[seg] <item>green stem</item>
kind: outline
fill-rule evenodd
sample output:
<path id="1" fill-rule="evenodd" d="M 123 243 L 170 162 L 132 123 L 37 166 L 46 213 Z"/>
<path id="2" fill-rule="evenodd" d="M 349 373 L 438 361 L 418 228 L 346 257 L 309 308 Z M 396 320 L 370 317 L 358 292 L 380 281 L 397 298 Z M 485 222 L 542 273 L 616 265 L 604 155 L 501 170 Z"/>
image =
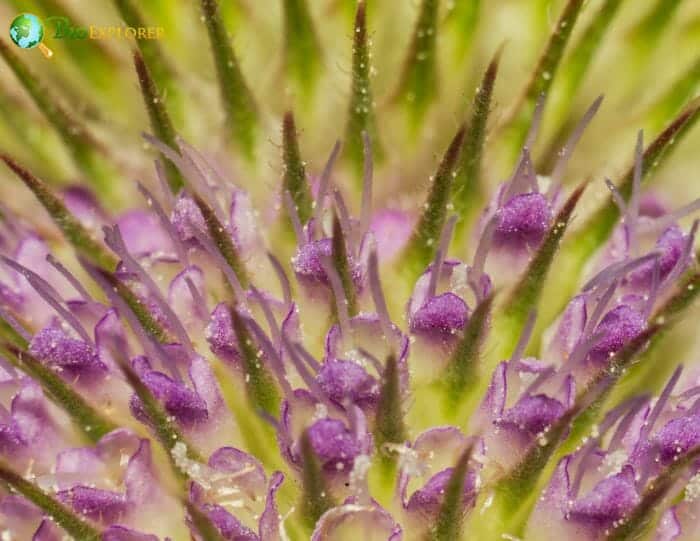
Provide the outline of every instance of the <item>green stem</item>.
<path id="1" fill-rule="evenodd" d="M 383 152 L 377 133 L 373 97 L 370 81 L 371 71 L 370 54 L 367 35 L 366 18 L 366 3 L 362 0 L 357 3 L 357 10 L 355 19 L 353 41 L 351 91 L 346 128 L 346 142 L 347 156 L 354 166 L 357 178 L 362 178 L 364 159 L 364 153 L 363 132 L 368 135 L 373 144 L 374 159 L 378 162 L 382 160 Z"/>
<path id="2" fill-rule="evenodd" d="M 254 98 L 240 69 L 238 60 L 222 20 L 217 0 L 201 0 L 202 9 L 216 68 L 220 93 L 228 121 L 228 127 L 234 141 L 238 143 L 247 158 L 252 159 L 254 154 L 258 121 L 258 113 Z"/>
<path id="3" fill-rule="evenodd" d="M 156 137 L 175 151 L 179 152 L 176 140 L 176 133 L 160 93 L 141 54 L 135 51 L 133 58 L 145 106 L 147 110 L 152 128 Z M 178 194 L 185 184 L 184 180 L 178 168 L 166 157 L 162 156 L 165 166 L 166 177 L 171 190 L 174 194 Z"/>
<path id="4" fill-rule="evenodd" d="M 448 204 L 465 133 L 465 127 L 462 126 L 452 140 L 441 162 L 432 184 L 424 210 L 401 259 L 407 272 L 412 280 L 420 274 L 434 257 L 440 235 L 445 222 Z"/>
<path id="5" fill-rule="evenodd" d="M 460 219 L 460 230 L 464 230 L 469 224 L 469 218 L 482 200 L 481 171 L 482 159 L 486 133 L 487 123 L 491 107 L 493 93 L 502 49 L 499 49 L 489 64 L 484 74 L 473 101 L 472 115 L 465 134 L 459 169 L 454 182 L 452 200 Z"/>
<path id="6" fill-rule="evenodd" d="M 92 236 L 70 212 L 62 201 L 52 193 L 45 183 L 33 175 L 8 156 L 0 154 L 0 159 L 16 174 L 33 193 L 65 236 L 68 241 L 78 253 L 99 267 L 106 270 L 114 270 L 117 265 L 117 260 L 102 244 L 95 240 Z"/>
<path id="7" fill-rule="evenodd" d="M 416 130 L 420 125 L 421 121 L 437 92 L 438 84 L 436 39 L 438 28 L 438 22 L 439 0 L 422 0 L 418 17 L 404 64 L 402 75 L 400 80 L 395 99 L 406 104 L 411 115 L 413 129 Z"/>
<path id="8" fill-rule="evenodd" d="M 339 275 L 345 296 L 348 312 L 351 317 L 357 315 L 358 310 L 357 295 L 351 271 L 351 261 L 347 250 L 346 239 L 343 233 L 338 217 L 334 216 L 333 226 L 332 247 L 332 252 L 331 256 L 333 265 Z"/>
<path id="9" fill-rule="evenodd" d="M 310 187 L 306 177 L 305 167 L 300 154 L 297 131 L 293 113 L 289 111 L 284 116 L 282 129 L 283 145 L 283 166 L 284 172 L 283 189 L 289 193 L 295 206 L 302 225 L 306 224 L 312 215 L 312 197 Z"/>

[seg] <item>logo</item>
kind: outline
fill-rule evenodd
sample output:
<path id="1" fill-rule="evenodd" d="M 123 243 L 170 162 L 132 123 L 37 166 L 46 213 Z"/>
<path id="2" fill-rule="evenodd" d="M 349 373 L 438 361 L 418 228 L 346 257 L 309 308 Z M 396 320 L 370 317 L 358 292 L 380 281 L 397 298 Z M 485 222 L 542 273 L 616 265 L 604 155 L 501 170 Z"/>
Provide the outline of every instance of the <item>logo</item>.
<path id="1" fill-rule="evenodd" d="M 158 26 L 141 27 L 90 25 L 86 27 L 73 25 L 68 17 L 60 16 L 50 16 L 45 19 L 53 28 L 52 39 L 61 40 L 97 40 L 120 39 L 149 40 L 157 40 L 163 38 L 165 28 Z M 53 51 L 42 42 L 45 34 L 44 24 L 39 17 L 30 13 L 24 13 L 15 17 L 10 24 L 9 33 L 12 40 L 17 46 L 23 49 L 38 48 L 47 59 L 53 57 Z"/>
<path id="2" fill-rule="evenodd" d="M 54 52 L 42 43 L 44 35 L 44 27 L 42 22 L 37 16 L 30 13 L 23 13 L 14 18 L 10 25 L 9 31 L 12 41 L 19 47 L 25 49 L 38 48 L 47 59 L 52 57 Z"/>

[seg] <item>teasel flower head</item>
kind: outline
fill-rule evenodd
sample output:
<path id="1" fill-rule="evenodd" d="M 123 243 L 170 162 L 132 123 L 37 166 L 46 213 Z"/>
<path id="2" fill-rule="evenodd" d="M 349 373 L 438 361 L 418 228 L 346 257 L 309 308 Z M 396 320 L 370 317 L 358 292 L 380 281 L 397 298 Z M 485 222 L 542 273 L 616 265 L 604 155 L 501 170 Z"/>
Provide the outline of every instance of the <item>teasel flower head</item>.
<path id="1" fill-rule="evenodd" d="M 698 59 L 681 69 L 665 59 L 697 49 L 697 37 L 690 29 L 700 13 L 693 3 L 646 0 L 632 7 L 613 0 L 512 3 L 418 1 L 414 5 L 392 2 L 143 2 L 115 0 L 97 8 L 131 28 L 165 27 L 164 39 L 44 40 L 57 50 L 50 61 L 23 49 L 13 21 L 12 43 L 0 37 L 0 55 L 9 69 L 0 74 L 1 159 L 5 163 L 0 202 L 0 540 L 200 541 L 493 540 L 691 540 L 699 536 L 700 399 L 695 297 L 698 291 L 696 161 L 691 147 L 700 115 Z M 35 2 L 38 15 L 83 26 L 96 26 L 62 2 Z"/>

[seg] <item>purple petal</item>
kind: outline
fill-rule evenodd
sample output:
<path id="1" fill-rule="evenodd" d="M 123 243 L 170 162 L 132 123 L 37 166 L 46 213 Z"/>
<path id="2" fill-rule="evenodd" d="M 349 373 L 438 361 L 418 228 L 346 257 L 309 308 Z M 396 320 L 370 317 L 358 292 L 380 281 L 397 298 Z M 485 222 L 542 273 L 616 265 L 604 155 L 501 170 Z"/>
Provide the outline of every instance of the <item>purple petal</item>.
<path id="1" fill-rule="evenodd" d="M 321 462 L 324 469 L 329 472 L 351 471 L 355 457 L 361 453 L 360 446 L 353 433 L 347 428 L 343 422 L 335 419 L 326 418 L 316 421 L 308 430 L 309 436 L 312 448 Z"/>
<path id="2" fill-rule="evenodd" d="M 659 451 L 662 463 L 669 464 L 693 449 L 700 445 L 700 414 L 694 414 L 681 417 L 670 421 L 656 434 L 654 441 Z"/>
<path id="3" fill-rule="evenodd" d="M 410 321 L 410 328 L 411 332 L 442 341 L 453 339 L 458 331 L 463 330 L 469 315 L 469 311 L 465 302 L 460 297 L 450 292 L 429 298 L 423 306 L 414 313 Z"/>
<path id="4" fill-rule="evenodd" d="M 511 408 L 505 411 L 501 417 L 496 422 L 497 425 L 510 427 L 524 432 L 532 436 L 539 434 L 562 416 L 565 411 L 565 407 L 562 403 L 555 399 L 542 394 L 538 394 L 533 396 L 527 395 L 523 397 Z"/>
<path id="5" fill-rule="evenodd" d="M 650 192 L 643 193 L 639 200 L 639 215 L 652 218 L 658 218 L 668 213 L 670 209 L 661 196 L 663 194 L 658 194 Z"/>
<path id="6" fill-rule="evenodd" d="M 43 329 L 32 338 L 29 347 L 29 352 L 43 363 L 55 369 L 67 379 L 72 380 L 79 378 L 92 382 L 106 375 L 108 371 L 107 366 L 100 361 L 96 351 L 91 345 L 81 340 L 71 338 L 57 326 L 52 325 Z"/>
<path id="7" fill-rule="evenodd" d="M 210 363 L 198 355 L 191 359 L 189 371 L 189 375 L 196 393 L 205 404 L 209 420 L 212 421 L 211 430 L 225 429 L 231 421 L 231 415 L 223 399 L 218 381 L 212 370 Z"/>
<path id="8" fill-rule="evenodd" d="M 322 264 L 324 258 L 331 256 L 332 250 L 332 239 L 328 238 L 323 239 L 307 243 L 300 247 L 292 260 L 292 264 L 295 272 L 298 278 L 309 284 L 319 283 L 327 285 L 329 282 Z"/>
<path id="9" fill-rule="evenodd" d="M 447 468 L 433 475 L 424 486 L 412 494 L 406 506 L 408 512 L 421 515 L 427 518 L 434 518 L 438 515 L 444 496 L 445 490 L 454 470 L 451 468 Z M 463 504 L 465 508 L 472 505 L 475 499 L 476 475 L 474 471 L 468 471 L 465 475 L 463 491 Z"/>
<path id="10" fill-rule="evenodd" d="M 102 534 L 102 541 L 159 541 L 158 537 L 154 535 L 141 533 L 118 525 L 113 525 L 106 529 Z"/>
<path id="11" fill-rule="evenodd" d="M 120 216 L 117 223 L 128 252 L 137 258 L 148 256 L 172 258 L 175 251 L 170 236 L 163 228 L 159 219 L 154 213 L 138 210 L 132 210 Z"/>
<path id="12" fill-rule="evenodd" d="M 224 303 L 219 303 L 211 314 L 211 318 L 206 330 L 206 338 L 209 343 L 212 352 L 222 359 L 235 365 L 239 365 L 240 354 L 238 348 L 237 340 L 233 329 L 231 315 L 228 306 Z"/>
<path id="13" fill-rule="evenodd" d="M 379 389 L 377 380 L 368 374 L 366 370 L 356 362 L 340 360 L 328 360 L 321 366 L 317 378 L 320 387 L 330 399 L 342 405 L 347 400 L 363 408 L 371 407 L 376 404 L 379 394 Z"/>
<path id="14" fill-rule="evenodd" d="M 627 305 L 621 304 L 607 313 L 596 327 L 595 334 L 600 334 L 601 338 L 597 342 L 590 350 L 589 357 L 593 362 L 598 363 L 604 361 L 624 347 L 630 341 L 637 337 L 646 328 L 646 321 L 642 314 Z"/>
<path id="15" fill-rule="evenodd" d="M 114 492 L 80 485 L 67 490 L 56 493 L 60 500 L 69 505 L 77 512 L 95 521 L 107 524 L 118 522 L 127 513 L 129 506 L 124 495 Z"/>
<path id="16" fill-rule="evenodd" d="M 606 478 L 601 481 L 585 496 L 575 501 L 569 511 L 570 519 L 592 526 L 603 528 L 611 526 L 613 522 L 617 521 L 625 517 L 640 501 L 640 497 L 635 486 L 634 471 L 631 466 L 625 466 L 620 473 Z"/>
<path id="17" fill-rule="evenodd" d="M 196 392 L 188 388 L 182 383 L 177 382 L 159 371 L 145 370 L 141 375 L 143 382 L 163 404 L 167 412 L 174 416 L 183 427 L 190 428 L 199 423 L 206 421 L 208 417 L 207 407 L 205 402 Z M 144 414 L 138 398 L 134 395 L 131 402 L 132 410 L 139 420 L 144 420 Z"/>
<path id="18" fill-rule="evenodd" d="M 275 472 L 271 477 L 267 494 L 265 508 L 259 522 L 259 535 L 261 541 L 278 541 L 279 537 L 279 531 L 281 523 L 281 519 L 276 502 L 276 495 L 279 488 L 284 480 L 284 475 L 280 472 Z"/>
<path id="19" fill-rule="evenodd" d="M 176 202 L 171 216 L 171 220 L 176 231 L 182 241 L 194 245 L 198 244 L 194 232 L 193 225 L 198 229 L 202 231 L 206 231 L 206 224 L 203 216 L 199 208 L 193 200 L 187 196 L 181 195 Z"/>
<path id="20" fill-rule="evenodd" d="M 546 197 L 538 193 L 528 193 L 515 196 L 505 203 L 497 212 L 497 224 L 493 239 L 494 247 L 518 252 L 537 248 L 542 240 L 552 221 L 552 208 Z"/>
<path id="21" fill-rule="evenodd" d="M 236 518 L 232 515 L 224 508 L 218 505 L 205 504 L 201 507 L 211 521 L 216 527 L 226 541 L 259 541 L 257 534 L 245 526 Z"/>
<path id="22" fill-rule="evenodd" d="M 660 255 L 658 259 L 659 269 L 659 279 L 662 280 L 668 275 L 681 258 L 687 238 L 678 226 L 673 226 L 666 229 L 659 238 L 656 244 L 655 249 Z M 651 286 L 653 277 L 655 262 L 651 260 L 637 268 L 627 276 L 627 281 L 636 289 L 648 290 Z"/>

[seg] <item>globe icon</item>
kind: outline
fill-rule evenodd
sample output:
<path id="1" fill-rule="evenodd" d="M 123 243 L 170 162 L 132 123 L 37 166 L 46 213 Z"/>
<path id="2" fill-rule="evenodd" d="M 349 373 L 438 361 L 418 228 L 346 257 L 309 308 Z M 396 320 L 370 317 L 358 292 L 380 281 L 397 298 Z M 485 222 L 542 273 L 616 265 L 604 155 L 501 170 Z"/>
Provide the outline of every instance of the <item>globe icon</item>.
<path id="1" fill-rule="evenodd" d="M 23 13 L 14 18 L 10 25 L 9 33 L 12 40 L 15 44 L 21 48 L 27 49 L 35 47 L 39 45 L 43 39 L 44 31 L 43 25 L 40 19 L 35 15 L 28 13 Z"/>

